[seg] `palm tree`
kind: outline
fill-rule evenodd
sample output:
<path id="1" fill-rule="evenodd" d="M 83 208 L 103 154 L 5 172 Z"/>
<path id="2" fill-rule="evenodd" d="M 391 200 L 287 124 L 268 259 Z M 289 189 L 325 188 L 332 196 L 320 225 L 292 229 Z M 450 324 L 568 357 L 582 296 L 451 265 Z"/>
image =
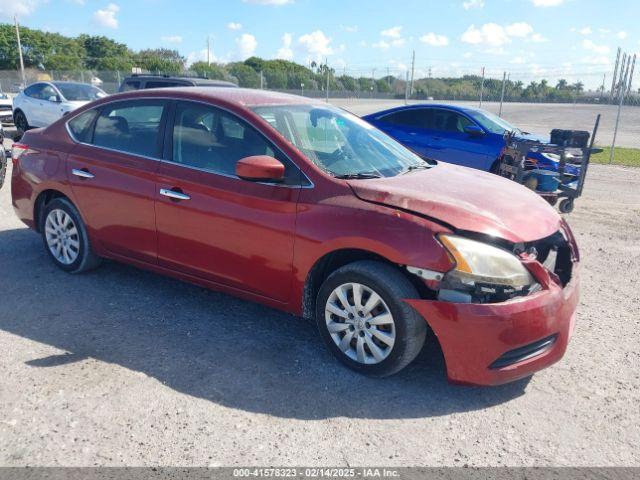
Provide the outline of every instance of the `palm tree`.
<path id="1" fill-rule="evenodd" d="M 555 88 L 558 90 L 566 90 L 568 86 L 568 84 L 567 80 L 563 79 L 559 79 Z"/>
<path id="2" fill-rule="evenodd" d="M 571 89 L 574 90 L 575 90 L 576 93 L 581 93 L 584 89 L 584 84 L 580 81 L 577 82 L 571 85 Z"/>

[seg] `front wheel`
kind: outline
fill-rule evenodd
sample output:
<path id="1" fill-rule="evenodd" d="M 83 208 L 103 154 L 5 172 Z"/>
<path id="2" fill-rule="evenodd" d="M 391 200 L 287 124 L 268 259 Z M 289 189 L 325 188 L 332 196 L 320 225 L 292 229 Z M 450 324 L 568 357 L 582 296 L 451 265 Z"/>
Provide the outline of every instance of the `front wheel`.
<path id="1" fill-rule="evenodd" d="M 417 291 L 404 275 L 392 266 L 377 261 L 358 261 L 342 267 L 329 276 L 321 286 L 316 303 L 316 321 L 321 335 L 327 347 L 337 359 L 350 368 L 366 375 L 382 377 L 396 373 L 413 361 L 424 345 L 427 329 L 426 321 L 401 299 L 418 297 Z"/>
<path id="2" fill-rule="evenodd" d="M 73 204 L 65 198 L 56 198 L 46 205 L 42 217 L 40 228 L 46 250 L 53 262 L 60 268 L 71 273 L 80 273 L 97 267 L 100 263 L 100 258 L 94 254 L 89 241 L 86 228 L 79 213 Z"/>

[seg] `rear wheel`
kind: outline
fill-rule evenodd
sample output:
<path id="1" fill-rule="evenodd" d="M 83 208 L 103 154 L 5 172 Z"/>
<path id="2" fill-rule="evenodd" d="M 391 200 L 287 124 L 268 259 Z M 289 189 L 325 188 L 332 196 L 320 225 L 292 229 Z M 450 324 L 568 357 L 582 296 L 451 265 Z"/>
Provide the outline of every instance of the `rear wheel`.
<path id="1" fill-rule="evenodd" d="M 71 273 L 80 273 L 97 267 L 101 261 L 100 257 L 94 254 L 91 248 L 85 225 L 74 205 L 65 198 L 56 198 L 45 206 L 40 227 L 46 251 L 50 257 L 59 268 Z"/>
<path id="2" fill-rule="evenodd" d="M 346 366 L 363 374 L 382 377 L 396 373 L 413 361 L 423 347 L 427 330 L 426 321 L 401 299 L 418 297 L 417 291 L 405 276 L 389 265 L 373 261 L 359 261 L 342 267 L 329 276 L 321 286 L 316 303 L 316 319 L 319 330 L 328 349 Z"/>
<path id="3" fill-rule="evenodd" d="M 24 113 L 20 110 L 19 110 L 15 112 L 14 117 L 14 123 L 18 131 L 23 133 L 29 130 L 30 127 L 26 117 Z"/>

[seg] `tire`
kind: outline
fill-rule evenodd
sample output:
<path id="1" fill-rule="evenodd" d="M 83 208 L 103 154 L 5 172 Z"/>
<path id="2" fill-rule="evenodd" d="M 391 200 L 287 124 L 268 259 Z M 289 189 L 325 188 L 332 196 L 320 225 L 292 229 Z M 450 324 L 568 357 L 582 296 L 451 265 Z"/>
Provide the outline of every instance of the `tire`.
<path id="1" fill-rule="evenodd" d="M 40 230 L 43 239 L 45 250 L 54 263 L 61 269 L 70 273 L 82 273 L 100 266 L 101 260 L 93 251 L 90 244 L 85 225 L 79 213 L 73 204 L 67 198 L 56 198 L 46 205 L 41 216 Z"/>
<path id="2" fill-rule="evenodd" d="M 326 279 L 320 288 L 316 302 L 316 322 L 321 336 L 330 352 L 340 361 L 348 367 L 360 373 L 375 377 L 389 376 L 401 370 L 413 361 L 420 352 L 424 344 L 428 327 L 424 319 L 411 307 L 400 299 L 407 298 L 419 298 L 418 292 L 408 279 L 393 267 L 380 262 L 367 260 L 352 263 L 339 268 Z M 381 299 L 369 314 L 366 306 L 374 297 L 370 292 L 377 294 Z M 357 289 L 360 293 L 362 310 L 355 307 L 356 286 L 352 288 L 349 297 L 349 286 L 360 285 Z M 341 304 L 339 290 L 346 295 L 346 301 L 350 304 L 348 309 Z M 387 313 L 391 315 L 391 323 L 371 324 L 366 319 L 388 323 Z M 391 347 L 388 343 L 392 336 L 394 337 Z M 332 313 L 337 311 L 341 316 Z"/>
<path id="3" fill-rule="evenodd" d="M 15 126 L 19 133 L 23 133 L 29 130 L 30 128 L 29 124 L 25 115 L 21 110 L 17 110 L 14 115 L 14 122 Z"/>
<path id="4" fill-rule="evenodd" d="M 559 207 L 558 207 L 560 212 L 563 213 L 567 214 L 572 212 L 574 208 L 574 203 L 573 199 L 564 199 L 559 203 Z"/>

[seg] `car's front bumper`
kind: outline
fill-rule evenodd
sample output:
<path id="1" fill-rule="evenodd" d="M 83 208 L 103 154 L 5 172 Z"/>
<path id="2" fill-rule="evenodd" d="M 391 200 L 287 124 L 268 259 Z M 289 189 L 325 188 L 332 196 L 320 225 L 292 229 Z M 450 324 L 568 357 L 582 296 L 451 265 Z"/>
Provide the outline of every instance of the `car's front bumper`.
<path id="1" fill-rule="evenodd" d="M 496 385 L 523 378 L 560 360 L 565 353 L 574 325 L 579 293 L 579 265 L 574 264 L 572 279 L 565 288 L 551 281 L 540 291 L 531 295 L 496 304 L 467 304 L 425 300 L 406 300 L 428 323 L 439 340 L 444 355 L 449 380 L 456 383 L 479 385 Z"/>

